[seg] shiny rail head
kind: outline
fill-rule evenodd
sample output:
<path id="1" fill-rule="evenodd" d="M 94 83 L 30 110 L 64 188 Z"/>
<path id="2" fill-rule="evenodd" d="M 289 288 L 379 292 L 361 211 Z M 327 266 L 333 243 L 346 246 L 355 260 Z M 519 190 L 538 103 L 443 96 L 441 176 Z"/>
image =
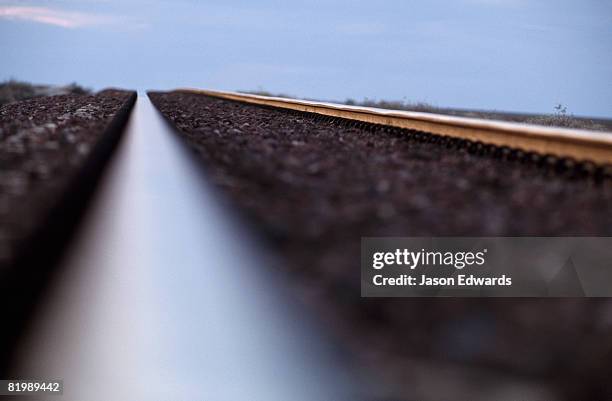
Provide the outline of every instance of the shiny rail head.
<path id="1" fill-rule="evenodd" d="M 179 88 L 179 92 L 200 94 L 219 98 L 324 115 L 369 123 L 419 131 L 502 147 L 507 147 L 540 154 L 572 159 L 582 162 L 590 162 L 602 165 L 612 165 L 612 132 L 597 132 L 585 130 L 540 126 L 521 123 L 452 116 L 432 113 L 392 110 L 286 98 L 221 91 L 187 88 Z"/>
<path id="2" fill-rule="evenodd" d="M 336 351 L 285 289 L 281 278 L 268 268 L 269 260 L 246 230 L 236 223 L 189 154 L 189 149 L 173 131 L 144 94 L 138 97 L 127 127 L 126 137 L 103 180 L 99 193 L 64 264 L 61 275 L 55 280 L 21 344 L 13 377 L 63 379 L 65 385 L 62 400 L 206 400 L 301 401 L 356 400 L 352 373 L 337 356 Z M 53 395 L 36 399 L 57 399 Z"/>

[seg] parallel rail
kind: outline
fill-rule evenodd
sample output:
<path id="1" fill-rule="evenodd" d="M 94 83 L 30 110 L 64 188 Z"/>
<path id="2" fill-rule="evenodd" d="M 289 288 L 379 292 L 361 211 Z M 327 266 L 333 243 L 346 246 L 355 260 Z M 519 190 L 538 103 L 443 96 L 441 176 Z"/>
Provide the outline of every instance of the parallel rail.
<path id="1" fill-rule="evenodd" d="M 501 147 L 506 147 L 540 154 L 573 159 L 579 162 L 590 162 L 600 165 L 612 165 L 612 132 L 596 132 L 584 130 L 545 127 L 518 123 L 450 116 L 430 113 L 390 110 L 313 101 L 291 99 L 230 92 L 185 88 L 179 92 L 196 93 L 219 98 L 249 103 L 318 114 L 352 120 L 419 131 Z"/>

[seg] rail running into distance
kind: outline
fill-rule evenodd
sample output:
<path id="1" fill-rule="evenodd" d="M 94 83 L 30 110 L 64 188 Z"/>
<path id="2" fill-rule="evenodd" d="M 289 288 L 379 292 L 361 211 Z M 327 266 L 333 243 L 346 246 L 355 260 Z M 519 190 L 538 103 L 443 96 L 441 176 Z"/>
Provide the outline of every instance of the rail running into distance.
<path id="1" fill-rule="evenodd" d="M 312 113 L 333 117 L 424 132 L 466 141 L 470 141 L 479 145 L 491 145 L 501 148 L 515 149 L 547 156 L 572 159 L 578 162 L 593 163 L 600 166 L 612 166 L 612 133 L 573 129 L 547 127 L 518 123 L 452 116 L 430 113 L 392 110 L 286 98 L 232 92 L 185 88 L 179 91 L 200 94 L 247 103 Z"/>
<path id="2" fill-rule="evenodd" d="M 257 242 L 218 198 L 191 152 L 164 120 L 145 95 L 141 93 L 132 112 L 123 141 L 73 243 L 59 275 L 48 290 L 20 345 L 14 374 L 18 377 L 63 379 L 65 400 L 185 400 L 322 401 L 355 399 L 348 370 L 341 368 L 330 345 L 316 329 L 316 324 L 283 290 L 283 279 L 275 275 L 268 265 L 270 261 Z"/>

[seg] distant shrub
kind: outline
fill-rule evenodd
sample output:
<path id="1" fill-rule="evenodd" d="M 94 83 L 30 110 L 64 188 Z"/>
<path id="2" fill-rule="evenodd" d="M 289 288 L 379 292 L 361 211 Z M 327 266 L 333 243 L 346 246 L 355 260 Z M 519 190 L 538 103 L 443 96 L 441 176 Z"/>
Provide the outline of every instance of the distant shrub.
<path id="1" fill-rule="evenodd" d="M 554 106 L 554 114 L 532 117 L 526 120 L 525 123 L 539 125 L 557 127 L 580 129 L 597 130 L 605 131 L 606 127 L 591 120 L 583 118 L 578 118 L 567 112 L 567 107 L 560 103 Z"/>
<path id="2" fill-rule="evenodd" d="M 423 101 L 415 102 L 379 100 L 377 101 L 366 98 L 362 101 L 357 101 L 350 98 L 344 101 L 344 104 L 351 105 L 376 108 L 396 110 L 423 112 L 443 114 L 453 114 L 451 110 L 438 107 Z"/>
<path id="3" fill-rule="evenodd" d="M 90 90 L 79 85 L 75 82 L 73 82 L 66 87 L 70 94 L 79 95 L 86 95 L 91 94 L 91 90 Z"/>
<path id="4" fill-rule="evenodd" d="M 24 100 L 37 97 L 53 95 L 69 94 L 82 95 L 90 94 L 91 91 L 75 83 L 72 83 L 66 86 L 56 86 L 34 85 L 30 83 L 10 79 L 10 80 L 0 83 L 0 105 L 12 102 Z"/>
<path id="5" fill-rule="evenodd" d="M 12 102 L 26 99 L 38 96 L 35 89 L 31 84 L 23 82 L 16 81 L 11 79 L 5 82 L 0 83 L 0 105 Z"/>
<path id="6" fill-rule="evenodd" d="M 260 88 L 256 90 L 252 90 L 238 91 L 240 93 L 250 94 L 255 95 L 271 97 L 293 98 L 295 98 L 295 96 L 293 96 L 281 93 L 273 93 Z"/>

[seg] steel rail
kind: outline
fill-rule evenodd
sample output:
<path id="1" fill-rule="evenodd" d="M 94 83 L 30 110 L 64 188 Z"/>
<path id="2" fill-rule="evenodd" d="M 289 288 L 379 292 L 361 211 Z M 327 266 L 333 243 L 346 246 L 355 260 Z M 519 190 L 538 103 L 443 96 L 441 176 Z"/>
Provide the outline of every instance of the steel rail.
<path id="1" fill-rule="evenodd" d="M 111 400 L 322 401 L 355 399 L 349 374 L 334 357 L 335 353 L 309 319 L 282 289 L 284 281 L 270 270 L 258 244 L 223 205 L 205 177 L 192 152 L 154 108 L 147 97 L 140 95 L 128 123 L 126 136 L 107 174 L 61 273 L 50 290 L 18 352 L 18 365 L 14 370 L 16 378 L 63 379 L 65 400 Z"/>
<path id="2" fill-rule="evenodd" d="M 186 88 L 180 88 L 179 92 L 194 93 L 247 103 L 319 114 L 334 117 L 419 131 L 497 146 L 515 149 L 563 158 L 570 158 L 580 162 L 590 162 L 602 165 L 612 165 L 612 132 L 598 132 L 585 130 L 545 127 L 519 123 L 451 116 L 431 113 L 391 110 L 314 101 L 292 99 L 222 91 Z"/>

